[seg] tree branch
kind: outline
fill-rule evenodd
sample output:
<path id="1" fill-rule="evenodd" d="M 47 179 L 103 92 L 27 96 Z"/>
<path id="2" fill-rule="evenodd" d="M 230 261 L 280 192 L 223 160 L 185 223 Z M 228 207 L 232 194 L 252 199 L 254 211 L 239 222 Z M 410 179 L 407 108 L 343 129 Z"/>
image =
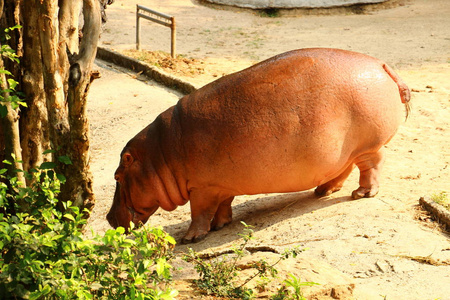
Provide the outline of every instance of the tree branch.
<path id="1" fill-rule="evenodd" d="M 57 4 L 53 1 L 43 1 L 39 6 L 41 16 L 38 22 L 40 29 L 40 40 L 42 51 L 42 61 L 44 68 L 43 77 L 44 75 L 44 84 L 50 128 L 50 140 L 54 149 L 60 145 L 63 145 L 69 130 L 65 106 L 65 96 L 63 82 L 64 75 L 59 68 L 60 64 L 59 49 L 59 27 L 57 23 L 58 19 L 57 17 L 59 8 Z"/>
<path id="2" fill-rule="evenodd" d="M 86 81 L 85 77 L 89 75 L 92 65 L 96 55 L 101 26 L 100 3 L 96 0 L 83 0 L 83 9 L 84 19 L 83 34 L 80 43 L 80 52 L 72 57 L 70 60 L 71 66 L 69 76 L 69 84 L 72 86 L 76 86 L 82 81 Z"/>
<path id="3" fill-rule="evenodd" d="M 9 160 L 12 164 L 8 166 L 9 175 L 16 178 L 25 185 L 25 181 L 22 171 L 16 174 L 16 170 L 23 170 L 22 161 L 22 154 L 20 142 L 19 125 L 19 119 L 18 110 L 13 109 L 11 104 L 8 100 L 1 104 L 7 108 L 7 114 L 4 118 L 0 118 L 0 123 L 3 137 L 5 158 Z M 8 99 L 10 95 L 9 92 L 3 92 L 9 89 L 5 74 L 0 73 L 0 88 L 2 99 Z M 3 59 L 0 57 L 0 70 L 4 70 Z"/>
<path id="4" fill-rule="evenodd" d="M 79 17 L 82 5 L 82 0 L 59 0 L 59 7 L 60 7 L 58 19 L 59 17 L 60 38 L 60 43 L 67 46 L 69 53 L 79 53 Z"/>

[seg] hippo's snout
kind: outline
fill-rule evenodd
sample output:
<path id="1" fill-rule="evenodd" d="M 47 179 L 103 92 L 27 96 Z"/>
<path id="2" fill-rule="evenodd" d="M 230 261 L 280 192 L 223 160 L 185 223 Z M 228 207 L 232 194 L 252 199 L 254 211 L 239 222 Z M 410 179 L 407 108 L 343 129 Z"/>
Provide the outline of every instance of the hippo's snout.
<path id="1" fill-rule="evenodd" d="M 123 204 L 125 203 L 124 199 L 121 199 L 121 188 L 119 183 L 116 183 L 116 188 L 115 192 L 112 206 L 106 217 L 106 218 L 110 225 L 114 228 L 121 226 L 126 228 L 129 227 L 130 222 L 133 218 L 134 214 L 134 209 L 129 209 Z"/>
<path id="2" fill-rule="evenodd" d="M 106 218 L 108 222 L 113 228 L 117 228 L 119 226 L 118 223 L 117 219 L 115 217 L 111 211 L 107 214 Z"/>

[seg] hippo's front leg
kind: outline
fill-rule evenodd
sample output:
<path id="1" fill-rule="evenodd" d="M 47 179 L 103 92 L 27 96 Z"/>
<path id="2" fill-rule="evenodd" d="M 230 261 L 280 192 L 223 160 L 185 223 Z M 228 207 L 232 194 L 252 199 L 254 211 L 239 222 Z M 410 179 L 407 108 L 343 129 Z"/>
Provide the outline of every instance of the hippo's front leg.
<path id="1" fill-rule="evenodd" d="M 231 197 L 221 202 L 217 210 L 211 223 L 211 229 L 214 230 L 219 230 L 221 229 L 232 222 L 232 209 L 231 205 L 233 200 L 234 200 L 234 197 Z"/>
<path id="2" fill-rule="evenodd" d="M 206 192 L 203 190 L 194 190 L 190 192 L 191 223 L 187 232 L 181 242 L 185 244 L 187 243 L 198 242 L 205 238 L 211 228 L 211 223 L 218 210 L 219 206 L 225 199 L 227 200 L 230 198 L 217 195 L 217 193 L 210 192 Z M 231 200 L 228 204 L 231 205 Z"/>

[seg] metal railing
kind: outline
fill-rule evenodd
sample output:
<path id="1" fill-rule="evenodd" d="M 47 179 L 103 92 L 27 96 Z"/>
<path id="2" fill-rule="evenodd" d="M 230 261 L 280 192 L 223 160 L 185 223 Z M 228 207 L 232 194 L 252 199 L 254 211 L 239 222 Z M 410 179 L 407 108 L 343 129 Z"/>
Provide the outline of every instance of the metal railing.
<path id="1" fill-rule="evenodd" d="M 176 55 L 176 32 L 175 17 L 167 15 L 137 4 L 136 17 L 136 49 L 140 51 L 140 30 L 141 32 L 140 23 L 140 17 L 145 19 L 159 24 L 171 28 L 171 55 L 174 59 Z"/>

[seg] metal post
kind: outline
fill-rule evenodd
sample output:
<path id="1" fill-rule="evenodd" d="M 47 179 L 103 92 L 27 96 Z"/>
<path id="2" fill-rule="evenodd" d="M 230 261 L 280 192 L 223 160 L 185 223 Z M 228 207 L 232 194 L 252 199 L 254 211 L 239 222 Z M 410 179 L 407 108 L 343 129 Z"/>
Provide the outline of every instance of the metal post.
<path id="1" fill-rule="evenodd" d="M 171 17 L 171 54 L 172 58 L 176 58 L 176 29 L 175 18 L 173 17 Z"/>
<path id="2" fill-rule="evenodd" d="M 140 25 L 139 8 L 137 4 L 136 15 L 136 48 L 139 52 L 140 50 Z"/>
<path id="3" fill-rule="evenodd" d="M 143 18 L 161 25 L 168 27 L 170 27 L 171 31 L 171 54 L 172 58 L 176 58 L 176 31 L 175 18 L 166 14 L 162 13 L 156 11 L 137 4 L 136 15 L 136 49 L 140 51 L 140 18 Z"/>

